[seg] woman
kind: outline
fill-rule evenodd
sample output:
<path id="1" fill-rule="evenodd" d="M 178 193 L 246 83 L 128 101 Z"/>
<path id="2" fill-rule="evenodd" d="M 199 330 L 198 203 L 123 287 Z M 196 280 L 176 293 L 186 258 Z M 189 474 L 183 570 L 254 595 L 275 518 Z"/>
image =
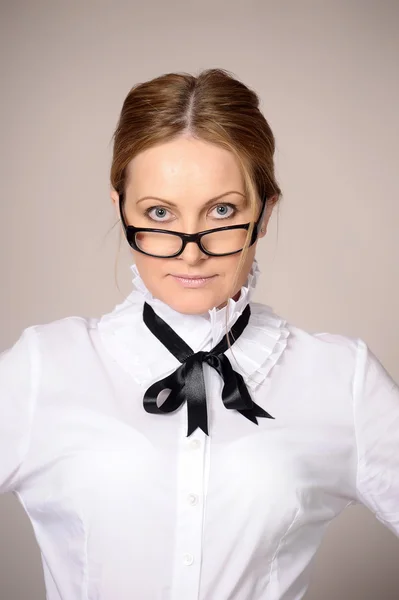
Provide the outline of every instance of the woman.
<path id="1" fill-rule="evenodd" d="M 195 76 L 170 73 L 134 87 L 125 100 L 115 135 L 111 173 L 112 197 L 135 261 L 132 268 L 135 290 L 116 308 L 99 319 L 70 318 L 27 328 L 13 347 L 1 355 L 0 370 L 2 419 L 0 442 L 0 490 L 15 492 L 29 516 L 41 550 L 48 600 L 228 600 L 290 600 L 302 598 L 308 585 L 310 565 L 329 522 L 347 506 L 362 501 L 384 523 L 399 535 L 399 389 L 362 340 L 326 333 L 310 334 L 284 321 L 267 306 L 250 301 L 259 273 L 254 253 L 280 195 L 273 168 L 274 136 L 259 108 L 256 94 L 223 70 L 212 69 Z"/>

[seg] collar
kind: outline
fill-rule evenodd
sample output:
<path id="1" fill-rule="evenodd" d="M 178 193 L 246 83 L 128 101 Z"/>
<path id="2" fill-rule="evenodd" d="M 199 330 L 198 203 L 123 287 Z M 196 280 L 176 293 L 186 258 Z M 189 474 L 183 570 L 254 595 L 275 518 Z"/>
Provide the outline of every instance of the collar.
<path id="1" fill-rule="evenodd" d="M 241 289 L 238 300 L 229 299 L 228 304 L 221 309 L 213 308 L 201 315 L 188 315 L 177 312 L 165 303 L 154 297 L 146 287 L 135 265 L 131 265 L 134 289 L 121 304 L 116 305 L 114 309 L 100 318 L 98 325 L 100 336 L 105 346 L 114 359 L 140 384 L 147 386 L 160 378 L 172 373 L 180 364 L 174 356 L 156 339 L 143 322 L 142 315 L 144 302 L 150 304 L 158 315 L 173 328 L 176 332 L 194 351 L 209 350 L 221 340 L 226 331 L 234 324 L 250 301 L 260 273 L 258 264 L 255 259 L 246 283 Z M 286 347 L 289 331 L 284 320 L 274 313 L 271 307 L 251 302 L 251 318 L 240 338 L 226 353 L 234 369 L 242 375 L 246 384 L 252 389 L 256 389 L 264 380 L 268 373 L 280 357 Z"/>

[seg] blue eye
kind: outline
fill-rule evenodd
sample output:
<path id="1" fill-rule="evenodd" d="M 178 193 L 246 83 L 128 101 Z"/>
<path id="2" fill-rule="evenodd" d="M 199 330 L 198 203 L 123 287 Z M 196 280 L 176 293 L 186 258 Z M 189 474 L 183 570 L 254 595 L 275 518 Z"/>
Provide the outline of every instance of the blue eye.
<path id="1" fill-rule="evenodd" d="M 237 212 L 237 208 L 234 204 L 224 203 L 214 206 L 211 211 L 211 215 L 218 220 L 231 218 L 234 217 Z M 161 222 L 166 223 L 170 221 L 172 216 L 169 210 L 161 206 L 152 206 L 145 210 L 145 215 L 153 221 Z"/>
<path id="2" fill-rule="evenodd" d="M 166 209 L 162 207 L 151 207 L 145 211 L 147 216 L 156 221 L 166 221 L 165 217 L 166 217 L 168 213 L 167 209 Z"/>
<path id="3" fill-rule="evenodd" d="M 225 219 L 234 216 L 237 211 L 236 207 L 234 205 L 230 204 L 221 204 L 217 206 L 212 210 L 216 210 L 216 214 L 217 218 Z"/>

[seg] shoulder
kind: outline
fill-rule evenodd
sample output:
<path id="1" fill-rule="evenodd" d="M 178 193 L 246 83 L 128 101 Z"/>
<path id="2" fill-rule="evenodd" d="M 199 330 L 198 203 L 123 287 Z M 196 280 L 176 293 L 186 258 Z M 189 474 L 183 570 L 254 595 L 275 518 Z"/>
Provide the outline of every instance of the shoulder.
<path id="1" fill-rule="evenodd" d="M 42 358 L 43 354 L 54 357 L 61 353 L 72 352 L 89 341 L 93 331 L 97 329 L 98 322 L 98 318 L 88 318 L 77 316 L 69 316 L 49 322 L 31 325 L 21 330 L 13 345 L 3 351 L 0 355 L 2 359 L 8 358 L 14 361 L 23 359 L 37 362 Z"/>
<path id="2" fill-rule="evenodd" d="M 54 345 L 77 341 L 90 336 L 91 332 L 97 328 L 99 319 L 94 317 L 68 316 L 46 323 L 37 324 L 32 327 L 41 344 L 50 344 Z"/>
<path id="3" fill-rule="evenodd" d="M 357 354 L 358 347 L 360 340 L 359 338 L 336 332 L 326 331 L 322 332 L 306 330 L 293 324 L 289 324 L 292 339 L 301 345 L 317 352 L 336 353 L 335 352 L 353 355 Z"/>
<path id="4" fill-rule="evenodd" d="M 90 319 L 72 316 L 46 323 L 32 325 L 23 329 L 12 345 L 7 348 L 0 353 L 0 390 L 3 395 L 9 393 L 15 398 L 20 397 L 29 397 L 36 392 L 43 374 L 43 368 L 48 365 L 52 367 L 57 365 L 58 370 L 70 365 L 87 353 L 88 343 L 91 330 L 96 327 L 97 319 Z"/>
<path id="5" fill-rule="evenodd" d="M 334 361 L 336 360 L 343 361 L 347 360 L 356 361 L 359 350 L 363 348 L 365 344 L 362 339 L 341 332 L 323 331 L 312 331 L 301 327 L 289 321 L 283 317 L 277 314 L 268 306 L 258 303 L 251 303 L 252 313 L 256 319 L 265 323 L 267 328 L 268 321 L 276 327 L 287 331 L 287 342 L 286 353 L 300 359 L 306 359 Z M 332 367 L 335 362 L 331 362 Z"/>

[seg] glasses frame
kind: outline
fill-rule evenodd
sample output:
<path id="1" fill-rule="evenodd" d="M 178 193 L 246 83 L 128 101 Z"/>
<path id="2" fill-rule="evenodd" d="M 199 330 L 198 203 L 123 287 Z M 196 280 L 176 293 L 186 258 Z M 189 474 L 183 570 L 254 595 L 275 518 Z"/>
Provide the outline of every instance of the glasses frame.
<path id="1" fill-rule="evenodd" d="M 215 228 L 191 234 L 155 228 L 151 228 L 137 227 L 127 224 L 123 213 L 124 193 L 119 193 L 119 206 L 120 216 L 126 238 L 130 246 L 135 250 L 148 256 L 159 258 L 174 258 L 179 256 L 183 253 L 185 248 L 188 243 L 192 242 L 196 243 L 202 252 L 209 256 L 228 256 L 239 253 L 242 249 L 231 252 L 221 254 L 217 254 L 210 252 L 202 245 L 201 241 L 202 237 L 208 234 L 221 231 L 241 229 L 248 230 L 251 223 L 242 224 Z M 135 235 L 140 232 L 151 232 L 178 236 L 182 242 L 182 246 L 180 250 L 172 255 L 162 256 L 151 254 L 142 250 L 137 244 L 135 240 Z M 259 216 L 255 223 L 249 246 L 250 247 L 254 244 L 258 237 L 265 211 L 268 197 L 262 198 L 262 208 Z"/>

